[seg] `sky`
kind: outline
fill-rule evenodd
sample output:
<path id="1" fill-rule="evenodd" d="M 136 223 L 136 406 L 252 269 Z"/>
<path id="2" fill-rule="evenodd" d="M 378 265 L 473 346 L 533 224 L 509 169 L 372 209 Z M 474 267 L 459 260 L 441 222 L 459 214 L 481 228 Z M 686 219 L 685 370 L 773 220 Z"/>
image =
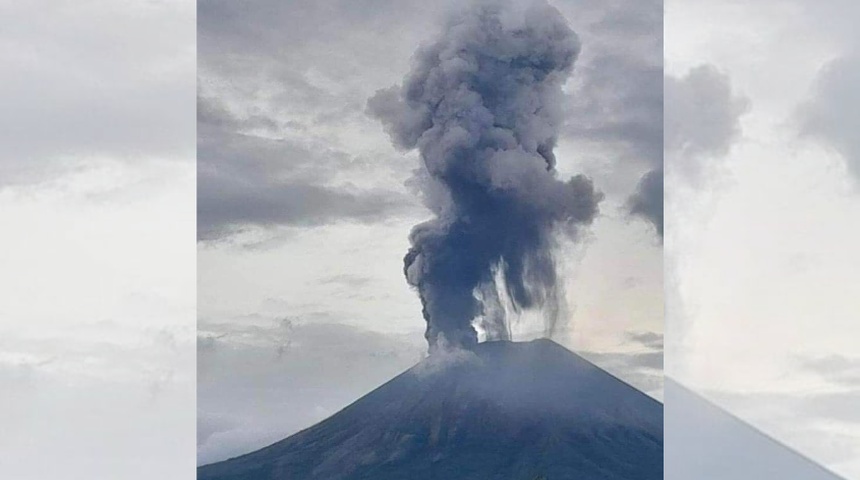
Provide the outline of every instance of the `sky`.
<path id="1" fill-rule="evenodd" d="M 20 480 L 52 478 L 180 479 L 194 477 L 195 339 L 195 246 L 194 235 L 195 145 L 195 5 L 193 1 L 92 0 L 85 2 L 35 0 L 31 2 L 0 1 L 4 27 L 0 37 L 0 53 L 6 73 L 0 79 L 0 222 L 4 226 L 0 241 L 0 421 L 0 477 Z"/>
<path id="2" fill-rule="evenodd" d="M 689 0 L 666 0 L 666 42 L 666 323 L 667 375 L 695 390 L 757 428 L 846 478 L 860 478 L 860 418 L 856 407 L 860 402 L 860 359 L 856 347 L 860 332 L 856 314 L 860 292 L 855 266 L 860 264 L 858 214 L 860 210 L 860 159 L 856 131 L 858 56 L 858 36 L 851 20 L 860 13 L 855 3 L 840 1 L 810 2 L 700 2 Z"/>
<path id="3" fill-rule="evenodd" d="M 420 301 L 402 276 L 402 261 L 412 226 L 431 217 L 417 195 L 413 171 L 419 166 L 418 154 L 395 149 L 380 122 L 367 113 L 367 101 L 379 91 L 403 82 L 416 47 L 437 37 L 441 22 L 458 2 L 399 2 L 396 8 L 383 8 L 377 0 L 260 1 L 252 8 L 221 0 L 202 0 L 198 16 L 198 463 L 208 463 L 261 447 L 323 419 L 421 359 L 427 352 Z M 558 254 L 568 312 L 554 338 L 658 399 L 662 393 L 663 303 L 662 222 L 653 209 L 662 194 L 662 184 L 639 189 L 643 176 L 662 169 L 662 13 L 661 2 L 552 1 L 579 37 L 583 49 L 564 88 L 564 119 L 556 152 L 561 177 L 586 173 L 605 196 L 599 216 L 577 243 L 563 241 Z M 514 340 L 527 340 L 543 334 L 540 315 L 529 311 L 513 321 Z"/>

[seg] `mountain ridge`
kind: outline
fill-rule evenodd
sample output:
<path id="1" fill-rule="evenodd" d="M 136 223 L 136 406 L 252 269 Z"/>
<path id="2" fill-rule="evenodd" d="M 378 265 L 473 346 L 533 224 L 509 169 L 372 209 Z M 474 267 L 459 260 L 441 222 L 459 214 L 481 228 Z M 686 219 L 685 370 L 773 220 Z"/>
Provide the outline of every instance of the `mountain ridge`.
<path id="1" fill-rule="evenodd" d="M 469 350 L 455 350 L 434 354 L 323 421 L 258 451 L 198 468 L 199 480 L 228 480 L 319 479 L 336 480 L 533 479 L 541 475 L 548 480 L 571 478 L 582 480 L 648 480 L 662 478 L 662 404 L 548 339 L 529 342 L 484 342 Z"/>

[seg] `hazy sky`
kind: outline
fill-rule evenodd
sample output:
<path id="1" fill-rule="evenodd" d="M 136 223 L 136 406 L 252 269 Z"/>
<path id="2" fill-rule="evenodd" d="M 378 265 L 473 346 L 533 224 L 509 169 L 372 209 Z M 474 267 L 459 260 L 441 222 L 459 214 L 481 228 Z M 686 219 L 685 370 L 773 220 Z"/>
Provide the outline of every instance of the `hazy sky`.
<path id="1" fill-rule="evenodd" d="M 4 72 L 0 77 L 0 224 L 4 225 L 0 246 L 0 477 L 11 479 L 177 479 L 194 477 L 194 291 L 195 287 L 194 184 L 195 5 L 193 1 L 36 1 L 26 2 L 0 1 L 0 15 L 4 20 L 0 49 Z"/>
<path id="2" fill-rule="evenodd" d="M 707 2 L 670 0 L 666 1 L 666 148 L 667 180 L 666 226 L 668 375 L 699 390 L 750 423 L 848 478 L 860 478 L 860 358 L 858 354 L 860 289 L 856 268 L 860 263 L 858 215 L 860 211 L 860 150 L 856 134 L 858 95 L 858 38 L 853 20 L 860 12 L 854 1 L 809 2 Z"/>
<path id="3" fill-rule="evenodd" d="M 397 8 L 378 0 L 262 1 L 239 7 L 235 2 L 203 0 L 199 10 L 198 198 L 199 374 L 199 462 L 204 463 L 260 447 L 323 418 L 420 359 L 426 350 L 420 304 L 401 274 L 411 226 L 429 217 L 408 182 L 419 161 L 415 153 L 396 152 L 380 124 L 366 114 L 366 101 L 378 90 L 400 83 L 410 67 L 410 57 L 418 45 L 435 37 L 440 19 L 456 2 L 397 2 Z M 557 154 L 562 176 L 586 172 L 606 195 L 599 218 L 579 245 L 566 245 L 561 255 L 570 313 L 556 339 L 654 395 L 660 396 L 662 361 L 662 245 L 655 228 L 646 219 L 628 215 L 629 201 L 643 175 L 662 166 L 662 11 L 660 2 L 554 1 L 582 40 L 582 53 L 567 87 L 566 122 Z M 536 314 L 526 315 L 514 327 L 515 339 L 532 338 L 543 330 Z"/>

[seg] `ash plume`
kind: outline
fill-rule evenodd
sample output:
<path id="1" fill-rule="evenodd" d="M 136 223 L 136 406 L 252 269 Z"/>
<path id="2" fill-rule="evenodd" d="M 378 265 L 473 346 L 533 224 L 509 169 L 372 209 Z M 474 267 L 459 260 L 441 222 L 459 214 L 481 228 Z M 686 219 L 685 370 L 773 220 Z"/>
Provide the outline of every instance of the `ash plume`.
<path id="1" fill-rule="evenodd" d="M 542 0 L 523 5 L 501 0 L 478 2 L 450 17 L 436 42 L 419 48 L 413 59 L 413 68 L 402 85 L 379 91 L 368 103 L 369 112 L 381 120 L 396 146 L 405 150 L 418 149 L 422 163 L 414 179 L 435 218 L 414 227 L 410 235 L 411 247 L 404 259 L 404 272 L 408 282 L 418 290 L 427 324 L 426 337 L 432 350 L 442 345 L 469 347 L 478 342 L 476 324 L 485 331 L 488 339 L 511 339 L 506 312 L 540 308 L 550 330 L 559 316 L 561 299 L 554 256 L 556 231 L 574 236 L 596 216 L 601 194 L 596 192 L 590 179 L 580 174 L 564 181 L 557 176 L 554 152 L 564 104 L 563 83 L 570 74 L 581 47 L 577 37 L 557 10 Z"/>

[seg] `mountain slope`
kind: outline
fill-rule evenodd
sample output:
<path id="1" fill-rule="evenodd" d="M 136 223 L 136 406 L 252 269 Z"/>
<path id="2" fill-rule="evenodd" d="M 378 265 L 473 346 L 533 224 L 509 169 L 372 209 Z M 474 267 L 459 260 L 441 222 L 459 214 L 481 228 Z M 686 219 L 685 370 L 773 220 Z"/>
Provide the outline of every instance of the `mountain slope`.
<path id="1" fill-rule="evenodd" d="M 665 382 L 665 400 L 669 406 L 669 414 L 666 419 L 666 434 L 668 441 L 665 452 L 667 480 L 685 480 L 693 478 L 701 480 L 777 480 L 792 479 L 815 480 L 839 480 L 839 477 L 773 439 L 679 384 L 667 378 Z"/>
<path id="2" fill-rule="evenodd" d="M 480 343 L 472 352 L 434 355 L 319 424 L 261 450 L 198 469 L 199 480 L 268 480 L 272 479 L 325 480 L 531 480 L 542 474 L 546 479 L 607 480 L 655 480 L 663 478 L 663 407 L 655 401 L 548 339 L 525 343 L 497 342 Z"/>

